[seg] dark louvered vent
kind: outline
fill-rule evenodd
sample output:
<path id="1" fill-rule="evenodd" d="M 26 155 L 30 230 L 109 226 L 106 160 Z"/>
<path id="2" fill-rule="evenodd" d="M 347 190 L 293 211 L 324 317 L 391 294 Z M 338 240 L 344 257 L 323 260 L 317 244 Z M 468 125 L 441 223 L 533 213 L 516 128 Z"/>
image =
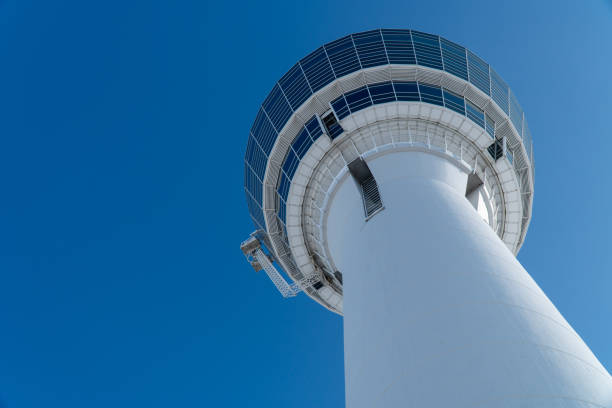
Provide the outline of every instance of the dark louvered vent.
<path id="1" fill-rule="evenodd" d="M 357 158 L 348 164 L 349 171 L 357 183 L 361 191 L 362 198 L 366 221 L 384 208 L 381 199 L 377 184 L 366 162 L 361 158 Z"/>
<path id="2" fill-rule="evenodd" d="M 332 140 L 339 136 L 343 131 L 343 129 L 337 121 L 336 117 L 332 111 L 328 113 L 324 114 L 321 120 L 323 124 L 328 135 Z"/>
<path id="3" fill-rule="evenodd" d="M 382 208 L 382 204 L 376 182 L 374 178 L 370 177 L 363 182 L 361 186 L 362 190 L 365 211 L 366 217 L 369 217 Z"/>
<path id="4" fill-rule="evenodd" d="M 504 155 L 504 141 L 499 139 L 496 139 L 487 149 L 492 158 L 496 161 Z"/>
<path id="5" fill-rule="evenodd" d="M 341 272 L 340 271 L 336 271 L 335 270 L 334 275 L 336 278 L 340 283 L 341 284 L 343 284 L 343 277 Z"/>

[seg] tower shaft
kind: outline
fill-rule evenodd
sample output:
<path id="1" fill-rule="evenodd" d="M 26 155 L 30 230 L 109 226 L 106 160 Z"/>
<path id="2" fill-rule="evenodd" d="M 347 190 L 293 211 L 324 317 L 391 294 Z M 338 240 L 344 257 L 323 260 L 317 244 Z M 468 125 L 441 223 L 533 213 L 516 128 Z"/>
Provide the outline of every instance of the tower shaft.
<path id="1" fill-rule="evenodd" d="M 391 407 L 612 407 L 612 378 L 511 252 L 465 197 L 468 173 L 458 164 L 429 152 L 390 152 L 367 162 L 378 184 L 385 209 L 365 222 L 360 192 L 350 176 L 339 184 L 331 201 L 326 222 L 327 240 L 335 265 L 343 272 L 346 400 L 348 408 Z"/>

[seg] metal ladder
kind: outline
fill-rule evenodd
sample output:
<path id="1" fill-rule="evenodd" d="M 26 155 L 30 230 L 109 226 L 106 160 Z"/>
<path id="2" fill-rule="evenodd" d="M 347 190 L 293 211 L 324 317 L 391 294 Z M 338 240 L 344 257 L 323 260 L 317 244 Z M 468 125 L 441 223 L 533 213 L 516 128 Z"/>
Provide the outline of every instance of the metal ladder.
<path id="1" fill-rule="evenodd" d="M 241 244 L 240 248 L 251 265 L 256 271 L 264 270 L 267 275 L 284 298 L 294 297 L 299 293 L 307 286 L 311 285 L 320 279 L 315 276 L 310 276 L 290 284 L 286 281 L 278 270 L 273 264 L 270 256 L 264 253 L 259 239 L 255 236 L 251 236 Z"/>

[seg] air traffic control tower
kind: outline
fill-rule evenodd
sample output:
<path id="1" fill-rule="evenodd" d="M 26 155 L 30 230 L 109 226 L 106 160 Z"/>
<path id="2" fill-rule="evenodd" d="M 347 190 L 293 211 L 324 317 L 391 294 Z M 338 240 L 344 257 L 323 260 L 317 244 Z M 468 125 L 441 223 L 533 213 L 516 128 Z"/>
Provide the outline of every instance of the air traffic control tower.
<path id="1" fill-rule="evenodd" d="M 255 231 L 240 247 L 256 270 L 264 270 L 285 298 L 303 292 L 324 307 L 344 316 L 346 404 L 348 408 L 397 407 L 462 408 L 612 408 L 612 377 L 516 259 L 531 220 L 534 189 L 533 143 L 523 110 L 502 78 L 484 61 L 466 48 L 438 36 L 415 31 L 382 29 L 353 34 L 326 44 L 299 61 L 276 83 L 262 105 L 251 128 L 245 158 L 245 191 Z"/>

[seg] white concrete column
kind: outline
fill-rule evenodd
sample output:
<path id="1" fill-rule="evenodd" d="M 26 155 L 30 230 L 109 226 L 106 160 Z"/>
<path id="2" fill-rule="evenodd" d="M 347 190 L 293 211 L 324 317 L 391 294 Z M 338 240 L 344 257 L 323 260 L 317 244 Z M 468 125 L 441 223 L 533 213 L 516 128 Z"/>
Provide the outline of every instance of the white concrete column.
<path id="1" fill-rule="evenodd" d="M 379 408 L 402 407 L 426 408 L 612 407 L 612 378 L 509 250 L 464 197 L 467 175 L 446 159 L 428 153 L 395 152 L 367 161 L 378 184 L 385 209 L 365 223 L 359 191 L 350 176 L 341 183 L 332 199 L 327 220 L 327 239 L 334 262 L 343 274 L 346 398 L 348 408 Z"/>

